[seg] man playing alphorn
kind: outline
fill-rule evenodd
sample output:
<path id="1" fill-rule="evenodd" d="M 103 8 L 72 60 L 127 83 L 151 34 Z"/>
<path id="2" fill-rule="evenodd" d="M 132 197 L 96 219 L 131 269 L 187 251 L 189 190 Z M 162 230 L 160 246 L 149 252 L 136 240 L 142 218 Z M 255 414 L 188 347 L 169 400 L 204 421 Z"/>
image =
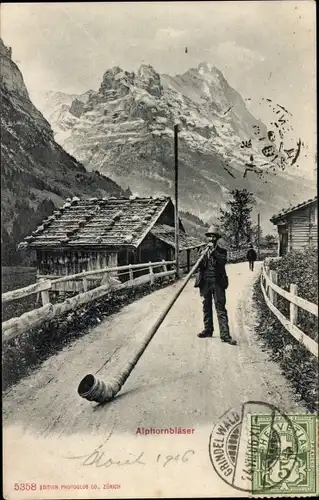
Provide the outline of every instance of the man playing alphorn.
<path id="1" fill-rule="evenodd" d="M 195 286 L 200 288 L 200 294 L 203 298 L 203 310 L 204 330 L 198 334 L 199 338 L 213 337 L 213 316 L 212 301 L 214 301 L 218 319 L 221 340 L 235 346 L 237 343 L 231 336 L 229 332 L 228 314 L 226 308 L 226 290 L 228 287 L 228 279 L 225 268 L 227 260 L 227 251 L 219 246 L 218 243 L 220 236 L 217 229 L 212 225 L 206 234 L 209 240 L 209 248 L 208 252 L 202 261 L 199 266 L 199 271 Z"/>

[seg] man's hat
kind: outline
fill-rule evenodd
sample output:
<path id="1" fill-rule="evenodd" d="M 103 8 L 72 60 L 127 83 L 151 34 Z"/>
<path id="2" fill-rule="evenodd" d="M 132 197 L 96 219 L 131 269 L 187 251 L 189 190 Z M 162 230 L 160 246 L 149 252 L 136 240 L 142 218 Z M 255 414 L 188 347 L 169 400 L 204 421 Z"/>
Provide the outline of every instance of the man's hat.
<path id="1" fill-rule="evenodd" d="M 221 236 L 218 229 L 215 225 L 211 225 L 210 227 L 205 234 L 206 236 L 215 235 L 220 237 Z"/>

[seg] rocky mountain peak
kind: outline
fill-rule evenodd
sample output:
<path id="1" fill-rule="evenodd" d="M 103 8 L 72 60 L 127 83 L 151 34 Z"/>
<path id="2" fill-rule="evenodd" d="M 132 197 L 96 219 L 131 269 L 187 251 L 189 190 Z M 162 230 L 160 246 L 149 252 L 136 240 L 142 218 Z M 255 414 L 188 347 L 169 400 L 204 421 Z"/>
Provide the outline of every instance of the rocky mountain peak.
<path id="1" fill-rule="evenodd" d="M 102 83 L 98 92 L 110 98 L 114 95 L 113 99 L 114 98 L 123 97 L 129 93 L 130 87 L 134 84 L 135 76 L 134 72 L 123 71 L 120 67 L 116 66 L 104 72 Z"/>
<path id="2" fill-rule="evenodd" d="M 24 82 L 23 77 L 19 69 L 16 64 L 12 60 L 12 52 L 11 48 L 5 46 L 2 39 L 0 39 L 1 72 L 0 82 L 9 92 L 13 92 L 29 100 L 29 95 Z"/>
<path id="3" fill-rule="evenodd" d="M 213 82 L 217 85 L 220 85 L 226 82 L 225 78 L 221 70 L 220 70 L 210 62 L 201 62 L 196 68 L 192 68 L 187 71 L 183 76 L 188 76 L 192 78 L 196 78 L 202 80 Z"/>
<path id="4" fill-rule="evenodd" d="M 1 56 L 3 56 L 11 58 L 12 56 L 12 49 L 10 47 L 6 47 L 1 38 L 0 39 L 0 52 Z"/>
<path id="5" fill-rule="evenodd" d="M 215 66 L 212 63 L 208 62 L 201 62 L 198 66 L 198 70 L 200 74 L 210 74 L 212 73 L 218 75 L 218 76 L 222 75 L 222 72 Z"/>
<path id="6" fill-rule="evenodd" d="M 161 79 L 160 76 L 151 65 L 142 64 L 139 69 L 137 73 L 138 85 L 140 88 L 144 88 L 148 93 L 158 98 L 162 97 L 163 93 L 163 87 L 161 83 Z"/>
<path id="7" fill-rule="evenodd" d="M 76 98 L 76 99 L 72 101 L 69 112 L 76 117 L 79 118 L 83 112 L 84 108 L 84 103 L 80 100 Z"/>
<path id="8" fill-rule="evenodd" d="M 30 99 L 22 74 L 18 67 L 12 59 L 12 53 L 11 48 L 6 47 L 2 39 L 0 39 L 1 74 L 0 77 L 1 90 L 4 96 L 11 99 L 17 107 L 21 107 L 21 104 L 26 109 L 35 122 L 39 124 L 44 133 L 46 133 L 49 137 L 53 138 L 53 132 L 49 123 L 33 104 Z"/>
<path id="9" fill-rule="evenodd" d="M 96 94 L 96 91 L 95 91 L 91 89 L 85 92 L 85 93 L 80 95 L 79 98 L 82 102 L 87 102 L 87 101 L 91 96 Z"/>
<path id="10" fill-rule="evenodd" d="M 223 88 L 228 86 L 227 82 L 221 70 L 220 70 L 210 62 L 203 62 L 199 64 L 197 69 L 199 76 L 210 84 L 217 88 Z"/>
<path id="11" fill-rule="evenodd" d="M 263 168 L 265 159 L 261 151 L 261 142 L 255 139 L 257 128 L 262 136 L 267 136 L 267 128 L 249 112 L 244 101 L 238 92 L 230 86 L 219 69 L 211 63 L 203 62 L 181 75 L 173 76 L 160 74 L 150 65 L 142 64 L 135 74 L 118 67 L 110 68 L 104 75 L 99 92 L 91 95 L 79 118 L 69 112 L 63 112 L 54 123 L 54 128 L 63 140 L 61 144 L 90 170 L 98 170 L 122 185 L 129 185 L 135 194 L 144 195 L 164 193 L 172 195 L 174 158 L 173 137 L 173 126 L 179 122 L 179 159 L 182 173 L 180 184 L 182 209 L 195 213 L 206 221 L 214 217 L 232 189 L 246 187 L 258 195 L 259 209 L 268 211 L 266 217 L 276 210 L 270 205 L 279 206 L 283 205 L 282 193 L 287 178 L 278 176 L 271 178 L 269 173 L 265 185 L 254 171 L 247 177 L 247 166 L 253 161 L 257 170 Z M 72 110 L 79 114 L 82 108 L 76 102 Z M 250 141 L 252 146 L 243 147 L 244 143 Z"/>

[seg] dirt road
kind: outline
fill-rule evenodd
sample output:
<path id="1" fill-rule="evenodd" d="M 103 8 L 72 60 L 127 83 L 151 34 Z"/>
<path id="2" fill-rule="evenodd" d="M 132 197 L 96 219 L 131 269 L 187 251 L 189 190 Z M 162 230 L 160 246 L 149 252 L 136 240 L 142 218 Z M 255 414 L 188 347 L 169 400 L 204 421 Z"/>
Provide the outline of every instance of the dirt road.
<path id="1" fill-rule="evenodd" d="M 156 436 L 148 437 L 137 435 L 137 428 L 164 428 L 182 427 L 195 429 L 194 436 L 187 436 L 189 446 L 200 447 L 206 458 L 192 464 L 198 468 L 197 473 L 204 474 L 201 484 L 201 494 L 211 494 L 211 487 L 227 488 L 216 476 L 211 482 L 212 472 L 206 452 L 208 433 L 218 418 L 230 408 L 250 400 L 268 402 L 287 412 L 302 411 L 280 370 L 279 366 L 269 360 L 268 353 L 263 351 L 254 334 L 254 313 L 252 307 L 252 286 L 259 273 L 260 263 L 252 274 L 245 263 L 228 265 L 230 286 L 226 293 L 231 333 L 239 345 L 231 346 L 221 342 L 215 317 L 215 337 L 211 339 L 198 339 L 197 334 L 202 328 L 202 304 L 192 279 L 164 321 L 119 394 L 114 401 L 102 407 L 82 399 L 77 394 L 78 383 L 87 373 L 93 373 L 104 379 L 124 364 L 133 349 L 140 343 L 179 284 L 155 292 L 127 306 L 119 313 L 105 320 L 84 337 L 74 342 L 58 354 L 45 362 L 38 371 L 15 386 L 3 398 L 5 452 L 10 449 L 10 457 L 7 461 L 9 476 L 19 477 L 30 481 L 29 474 L 39 483 L 39 474 L 50 483 L 77 477 L 84 481 L 86 470 L 75 460 L 63 463 L 61 457 L 68 453 L 82 456 L 92 450 L 94 445 L 99 445 L 113 428 L 114 450 L 126 450 L 128 446 L 137 453 L 142 442 L 148 453 L 153 453 L 154 439 L 157 439 L 156 453 L 161 453 L 161 446 L 174 446 L 174 453 L 187 440 L 176 442 L 182 437 Z M 159 492 L 165 496 L 162 476 L 155 470 L 151 488 L 148 480 L 143 481 L 132 464 L 125 472 L 125 476 L 117 476 L 119 467 L 113 467 L 112 477 L 131 485 L 136 483 L 139 495 L 158 496 Z M 35 465 L 27 467 L 25 451 L 27 446 L 43 457 Z M 180 484 L 179 494 L 198 494 L 198 486 L 192 491 L 193 482 L 188 478 Z M 167 487 L 178 478 L 179 472 L 187 475 L 188 463 L 175 470 L 177 477 L 166 476 Z M 56 498 L 53 491 L 46 491 L 38 498 Z M 43 461 L 56 461 L 58 456 L 60 461 L 43 470 Z M 120 492 L 111 491 L 113 496 L 124 496 L 125 484 Z M 87 493 L 77 491 L 78 498 L 88 498 Z M 101 483 L 101 476 L 96 476 L 97 485 Z M 74 498 L 74 490 L 69 495 Z M 94 469 L 95 474 L 102 473 Z"/>

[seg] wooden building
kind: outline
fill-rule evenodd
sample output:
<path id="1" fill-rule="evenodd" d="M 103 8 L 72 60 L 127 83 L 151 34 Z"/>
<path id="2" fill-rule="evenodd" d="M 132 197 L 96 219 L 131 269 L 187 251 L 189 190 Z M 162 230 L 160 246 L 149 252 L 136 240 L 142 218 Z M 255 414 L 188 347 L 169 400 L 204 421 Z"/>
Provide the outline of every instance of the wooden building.
<path id="1" fill-rule="evenodd" d="M 169 197 L 147 198 L 140 198 L 134 197 L 126 198 L 80 199 L 75 197 L 66 201 L 63 207 L 55 211 L 29 236 L 20 244 L 20 248 L 28 248 L 36 251 L 38 279 L 45 278 L 55 278 L 93 270 L 124 265 L 165 260 L 174 260 L 174 205 Z M 179 224 L 180 238 L 180 258 L 182 262 L 190 264 L 196 259 L 198 251 L 204 243 L 196 238 L 187 235 L 180 220 Z"/>
<path id="2" fill-rule="evenodd" d="M 301 250 L 305 247 L 309 246 L 313 246 L 317 247 L 318 242 L 317 229 L 317 196 L 293 207 L 289 207 L 278 214 L 273 216 L 270 221 L 277 226 L 279 238 L 278 247 L 278 256 L 282 256 L 293 250 Z"/>

